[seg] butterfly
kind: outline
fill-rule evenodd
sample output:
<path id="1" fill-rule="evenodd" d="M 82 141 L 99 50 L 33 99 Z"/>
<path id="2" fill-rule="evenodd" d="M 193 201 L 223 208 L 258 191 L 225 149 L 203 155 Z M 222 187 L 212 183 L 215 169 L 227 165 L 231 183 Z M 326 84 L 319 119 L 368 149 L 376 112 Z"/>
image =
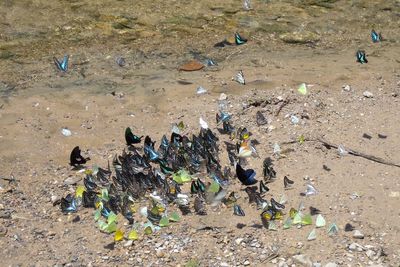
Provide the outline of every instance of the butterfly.
<path id="1" fill-rule="evenodd" d="M 260 126 L 264 125 L 268 123 L 268 121 L 265 117 L 261 112 L 262 111 L 257 111 L 256 116 L 256 122 L 258 126 Z"/>
<path id="2" fill-rule="evenodd" d="M 291 188 L 291 187 L 294 183 L 295 182 L 291 180 L 286 176 L 284 176 L 284 188 L 287 189 Z"/>
<path id="3" fill-rule="evenodd" d="M 358 50 L 356 54 L 357 62 L 362 63 L 360 64 L 368 63 L 368 59 L 367 61 L 365 51 L 359 50 Z"/>
<path id="4" fill-rule="evenodd" d="M 197 196 L 194 201 L 194 208 L 197 214 L 202 215 L 207 215 L 207 213 L 205 209 L 204 202 L 205 201 L 201 198 Z"/>
<path id="5" fill-rule="evenodd" d="M 260 181 L 259 186 L 260 194 L 263 194 L 269 191 L 269 188 L 262 182 L 264 181 Z"/>
<path id="6" fill-rule="evenodd" d="M 224 47 L 229 45 L 233 45 L 225 39 L 225 40 L 222 41 L 215 44 L 214 47 Z"/>
<path id="7" fill-rule="evenodd" d="M 86 175 L 86 177 L 84 179 L 84 184 L 86 188 L 89 192 L 92 191 L 96 191 L 94 190 L 98 187 L 97 185 L 93 180 L 91 175 Z"/>
<path id="8" fill-rule="evenodd" d="M 230 134 L 234 132 L 234 127 L 228 122 L 223 122 L 223 131 L 228 134 Z"/>
<path id="9" fill-rule="evenodd" d="M 76 212 L 77 210 L 77 204 L 76 200 L 72 194 L 68 194 L 66 197 L 61 199 L 61 209 L 63 213 L 69 213 Z"/>
<path id="10" fill-rule="evenodd" d="M 75 167 L 86 163 L 86 162 L 91 159 L 89 157 L 85 158 L 81 155 L 81 151 L 79 147 L 80 146 L 76 146 L 72 151 L 70 155 L 70 165 Z"/>
<path id="11" fill-rule="evenodd" d="M 236 45 L 241 45 L 247 42 L 247 39 L 244 38 L 239 35 L 240 34 L 236 32 L 235 35 L 235 41 Z"/>
<path id="12" fill-rule="evenodd" d="M 240 71 L 233 77 L 234 78 L 232 79 L 240 84 L 245 85 L 245 80 L 244 75 L 242 70 L 238 70 Z"/>
<path id="13" fill-rule="evenodd" d="M 240 145 L 238 151 L 238 157 L 243 158 L 250 157 L 253 153 L 251 146 L 248 141 L 243 141 Z"/>
<path id="14" fill-rule="evenodd" d="M 96 192 L 92 192 L 94 191 L 88 192 L 84 191 L 82 195 L 82 203 L 84 207 L 89 208 L 95 208 L 95 204 L 97 200 L 97 196 Z"/>
<path id="15" fill-rule="evenodd" d="M 380 33 L 375 32 L 375 30 L 372 30 L 371 33 L 371 38 L 374 44 L 375 43 L 380 42 L 382 41 L 382 37 Z"/>
<path id="16" fill-rule="evenodd" d="M 271 158 L 266 158 L 263 163 L 263 170 L 264 180 L 267 182 L 269 182 L 276 179 L 276 172 L 273 168 L 272 166 L 272 162 Z"/>
<path id="17" fill-rule="evenodd" d="M 241 207 L 237 204 L 235 204 L 233 208 L 234 210 L 234 215 L 241 216 L 245 216 L 245 214 Z"/>
<path id="18" fill-rule="evenodd" d="M 345 227 L 344 231 L 345 229 L 345 232 L 350 232 L 354 230 L 356 228 L 349 223 L 346 223 Z"/>
<path id="19" fill-rule="evenodd" d="M 247 186 L 250 185 L 257 183 L 257 181 L 255 178 L 256 172 L 252 169 L 250 169 L 244 170 L 237 162 L 236 167 L 236 173 L 238 178 L 241 182 L 242 184 Z"/>
<path id="20" fill-rule="evenodd" d="M 192 181 L 191 188 L 191 193 L 194 194 L 198 193 L 199 192 L 205 192 L 206 188 L 205 184 L 199 179 L 195 180 L 197 181 Z"/>
<path id="21" fill-rule="evenodd" d="M 70 56 L 66 55 L 64 56 L 62 61 L 59 61 L 57 58 L 53 57 L 54 62 L 58 70 L 63 72 L 67 72 L 68 70 L 68 63 L 69 57 Z"/>
<path id="22" fill-rule="evenodd" d="M 133 134 L 130 127 L 127 127 L 125 131 L 125 138 L 127 145 L 137 144 L 140 143 L 143 136 L 139 137 Z"/>
<path id="23" fill-rule="evenodd" d="M 243 6 L 244 10 L 250 10 L 251 8 L 251 4 L 250 0 L 244 0 L 243 2 Z"/>
<path id="24" fill-rule="evenodd" d="M 216 121 L 218 125 L 221 122 L 227 122 L 231 119 L 231 115 L 227 113 L 221 111 L 221 114 L 216 113 Z"/>
<path id="25" fill-rule="evenodd" d="M 313 195 L 317 194 L 317 191 L 313 185 L 309 184 L 307 184 L 307 188 L 305 194 L 307 196 Z"/>
<path id="26" fill-rule="evenodd" d="M 285 205 L 279 203 L 273 198 L 271 198 L 271 206 L 273 210 L 277 211 L 281 211 L 281 210 L 285 209 Z"/>

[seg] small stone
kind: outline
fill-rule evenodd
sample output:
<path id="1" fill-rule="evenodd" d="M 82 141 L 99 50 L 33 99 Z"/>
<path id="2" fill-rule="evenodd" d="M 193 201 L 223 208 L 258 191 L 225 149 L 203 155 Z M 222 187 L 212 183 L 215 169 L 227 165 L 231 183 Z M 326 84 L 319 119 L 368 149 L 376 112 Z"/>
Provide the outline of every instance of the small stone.
<path id="1" fill-rule="evenodd" d="M 63 136 L 68 137 L 72 135 L 72 132 L 67 128 L 62 128 L 61 132 Z"/>
<path id="2" fill-rule="evenodd" d="M 133 242 L 133 240 L 129 240 L 123 244 L 123 247 L 128 247 L 132 246 Z"/>
<path id="3" fill-rule="evenodd" d="M 225 262 L 221 262 L 219 266 L 222 267 L 229 267 L 230 265 L 229 264 Z"/>
<path id="4" fill-rule="evenodd" d="M 343 84 L 342 89 L 347 92 L 351 91 L 351 86 L 349 85 L 344 85 Z"/>
<path id="5" fill-rule="evenodd" d="M 331 262 L 327 263 L 324 267 L 338 267 L 338 265 L 337 264 L 333 262 Z"/>
<path id="6" fill-rule="evenodd" d="M 59 196 L 53 195 L 51 197 L 51 201 L 54 206 L 61 198 Z"/>
<path id="7" fill-rule="evenodd" d="M 369 98 L 373 98 L 373 94 L 372 93 L 368 91 L 364 91 L 363 94 L 364 97 Z"/>
<path id="8" fill-rule="evenodd" d="M 243 262 L 243 265 L 246 266 L 250 265 L 250 262 L 247 260 Z"/>
<path id="9" fill-rule="evenodd" d="M 358 239 L 364 239 L 364 234 L 359 231 L 360 230 L 355 230 L 353 236 L 353 238 Z"/>
<path id="10" fill-rule="evenodd" d="M 71 176 L 64 180 L 64 184 L 67 185 L 73 185 L 78 183 L 82 178 L 78 176 L 75 177 Z"/>
<path id="11" fill-rule="evenodd" d="M 366 256 L 367 255 L 369 259 L 374 260 L 375 252 L 372 250 L 367 250 L 366 252 Z"/>
<path id="12" fill-rule="evenodd" d="M 322 267 L 322 264 L 317 262 L 315 262 L 315 264 L 314 262 L 312 266 L 315 267 Z"/>
<path id="13" fill-rule="evenodd" d="M 300 264 L 301 266 L 312 267 L 312 263 L 313 264 L 309 256 L 301 254 L 297 255 L 292 256 L 293 262 L 296 263 Z"/>
<path id="14" fill-rule="evenodd" d="M 223 101 L 227 99 L 227 95 L 223 93 L 221 93 L 218 100 L 221 101 Z"/>
<path id="15" fill-rule="evenodd" d="M 243 238 L 237 238 L 235 241 L 236 246 L 237 245 L 241 245 L 240 244 L 243 240 Z"/>
<path id="16" fill-rule="evenodd" d="M 356 250 L 359 245 L 357 243 L 353 243 L 348 246 L 349 250 L 354 250 L 352 251 Z"/>

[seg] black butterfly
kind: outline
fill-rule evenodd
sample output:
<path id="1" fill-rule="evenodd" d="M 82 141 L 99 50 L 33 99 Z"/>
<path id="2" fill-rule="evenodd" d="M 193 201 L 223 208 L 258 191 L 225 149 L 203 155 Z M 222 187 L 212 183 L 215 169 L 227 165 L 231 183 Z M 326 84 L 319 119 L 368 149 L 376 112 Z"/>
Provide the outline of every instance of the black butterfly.
<path id="1" fill-rule="evenodd" d="M 153 149 L 154 149 L 156 141 L 152 141 L 150 137 L 148 136 L 146 136 L 144 142 L 144 144 L 152 148 Z"/>
<path id="2" fill-rule="evenodd" d="M 285 205 L 281 204 L 274 200 L 274 198 L 271 198 L 271 203 L 272 209 L 276 211 L 280 211 L 284 209 L 285 209 Z"/>
<path id="3" fill-rule="evenodd" d="M 66 197 L 61 199 L 61 209 L 63 213 L 72 213 L 77 211 L 77 205 L 75 197 L 71 194 L 68 194 Z"/>
<path id="4" fill-rule="evenodd" d="M 215 44 L 214 47 L 223 47 L 231 45 L 231 43 L 229 43 L 226 39 L 222 41 Z"/>
<path id="5" fill-rule="evenodd" d="M 354 230 L 356 228 L 353 226 L 349 223 L 348 222 L 345 226 L 345 232 L 350 232 Z"/>
<path id="6" fill-rule="evenodd" d="M 245 214 L 241 207 L 237 204 L 235 204 L 233 208 L 234 208 L 234 215 L 241 216 L 245 216 Z"/>
<path id="7" fill-rule="evenodd" d="M 97 199 L 97 193 L 93 191 L 88 192 L 84 191 L 82 195 L 82 203 L 84 207 L 89 208 L 95 208 L 95 204 Z"/>
<path id="8" fill-rule="evenodd" d="M 291 180 L 286 176 L 284 176 L 284 187 L 285 189 L 289 189 L 294 183 L 295 182 Z"/>
<path id="9" fill-rule="evenodd" d="M 315 215 L 322 213 L 321 212 L 319 209 L 311 206 L 309 207 L 310 213 L 312 216 Z"/>
<path id="10" fill-rule="evenodd" d="M 205 201 L 201 198 L 197 196 L 194 201 L 194 208 L 197 214 L 202 215 L 207 215 L 207 213 L 205 209 L 204 202 Z"/>
<path id="11" fill-rule="evenodd" d="M 255 172 L 253 169 L 250 169 L 244 170 L 237 162 L 236 167 L 236 173 L 238 178 L 241 182 L 242 184 L 247 186 L 249 185 L 253 185 L 258 182 L 257 181 L 255 178 L 256 173 Z"/>
<path id="12" fill-rule="evenodd" d="M 143 136 L 139 137 L 133 134 L 130 127 L 127 127 L 125 131 L 125 138 L 127 145 L 137 144 L 140 143 Z"/>
<path id="13" fill-rule="evenodd" d="M 262 182 L 264 181 L 260 181 L 259 186 L 260 195 L 261 194 L 263 194 L 269 191 L 269 188 Z"/>
<path id="14" fill-rule="evenodd" d="M 72 151 L 70 155 L 70 165 L 76 167 L 80 165 L 82 165 L 86 163 L 86 162 L 90 160 L 90 158 L 89 157 L 85 158 L 81 155 L 81 151 L 79 147 L 80 146 L 76 146 Z"/>
<path id="15" fill-rule="evenodd" d="M 58 70 L 62 71 L 63 72 L 67 72 L 68 68 L 68 64 L 69 56 L 67 55 L 65 55 L 62 61 L 59 61 L 57 58 L 53 57 L 54 62 Z"/>
<path id="16" fill-rule="evenodd" d="M 239 33 L 235 33 L 235 41 L 236 45 L 241 45 L 247 42 L 247 39 L 244 38 L 239 35 Z"/>
<path id="17" fill-rule="evenodd" d="M 276 179 L 276 171 L 273 169 L 271 157 L 270 159 L 269 157 L 265 159 L 263 163 L 263 170 L 264 180 L 267 182 L 271 182 L 271 181 Z"/>
<path id="18" fill-rule="evenodd" d="M 268 121 L 263 114 L 259 111 L 257 111 L 256 116 L 256 122 L 258 126 L 260 126 L 264 125 L 268 123 Z"/>
<path id="19" fill-rule="evenodd" d="M 93 180 L 92 176 L 88 175 L 86 175 L 86 177 L 84 179 L 84 183 L 85 187 L 89 192 L 92 191 L 96 191 L 94 190 L 98 187 L 97 185 Z"/>
<path id="20" fill-rule="evenodd" d="M 368 63 L 368 59 L 367 61 L 365 51 L 359 50 L 356 54 L 357 62 L 362 63 L 360 64 Z"/>
<path id="21" fill-rule="evenodd" d="M 371 38 L 374 43 L 380 42 L 382 41 L 382 37 L 380 33 L 375 32 L 375 30 L 372 30 L 371 33 Z"/>

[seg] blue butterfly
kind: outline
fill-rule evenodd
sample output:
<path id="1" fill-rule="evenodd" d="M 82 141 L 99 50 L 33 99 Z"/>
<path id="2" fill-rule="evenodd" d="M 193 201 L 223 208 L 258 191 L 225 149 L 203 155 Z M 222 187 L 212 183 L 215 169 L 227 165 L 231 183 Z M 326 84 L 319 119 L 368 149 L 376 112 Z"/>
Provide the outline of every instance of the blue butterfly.
<path id="1" fill-rule="evenodd" d="M 58 69 L 59 70 L 63 72 L 67 72 L 68 68 L 68 65 L 69 55 L 65 55 L 62 61 L 59 61 L 57 58 L 53 57 L 54 62 L 56 66 Z"/>
<path id="2" fill-rule="evenodd" d="M 257 181 L 255 178 L 256 172 L 252 169 L 250 169 L 244 170 L 237 162 L 236 167 L 236 173 L 238 178 L 244 186 L 245 185 L 253 185 L 257 183 Z"/>
<path id="3" fill-rule="evenodd" d="M 242 38 L 239 34 L 240 33 L 235 33 L 235 41 L 236 45 L 241 45 L 247 42 L 247 39 Z"/>
<path id="4" fill-rule="evenodd" d="M 382 37 L 380 33 L 378 34 L 379 33 L 375 32 L 375 30 L 372 30 L 371 32 L 371 36 L 373 43 L 381 42 L 382 41 Z"/>
<path id="5" fill-rule="evenodd" d="M 77 210 L 77 205 L 75 197 L 72 194 L 68 194 L 66 197 L 61 199 L 61 209 L 63 213 L 69 213 L 76 212 Z"/>
<path id="6" fill-rule="evenodd" d="M 218 114 L 217 112 L 216 117 L 216 121 L 218 125 L 221 122 L 227 122 L 231 119 L 231 115 L 227 113 L 221 111 L 221 114 Z"/>
<path id="7" fill-rule="evenodd" d="M 368 63 L 368 60 L 366 58 L 365 51 L 358 50 L 356 54 L 357 62 L 362 63 L 360 64 Z"/>
<path id="8" fill-rule="evenodd" d="M 150 161 L 157 161 L 159 158 L 159 154 L 156 152 L 154 150 L 151 146 L 147 145 L 145 145 L 144 148 L 144 153 L 149 157 Z"/>

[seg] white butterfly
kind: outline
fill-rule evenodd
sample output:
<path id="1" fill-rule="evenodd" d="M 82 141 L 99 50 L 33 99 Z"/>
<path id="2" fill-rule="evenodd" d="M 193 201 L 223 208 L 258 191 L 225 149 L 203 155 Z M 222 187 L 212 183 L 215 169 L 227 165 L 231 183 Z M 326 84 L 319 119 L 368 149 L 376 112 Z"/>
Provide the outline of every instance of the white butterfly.
<path id="1" fill-rule="evenodd" d="M 206 122 L 201 118 L 200 117 L 199 121 L 201 128 L 206 129 L 208 129 L 208 125 L 207 122 Z"/>
<path id="2" fill-rule="evenodd" d="M 313 185 L 309 184 L 307 184 L 307 188 L 305 194 L 307 196 L 313 195 L 317 194 L 317 191 Z"/>
<path id="3" fill-rule="evenodd" d="M 243 70 L 240 70 L 233 79 L 234 80 L 239 83 L 243 85 L 245 85 L 245 80 L 244 75 L 242 71 Z"/>
<path id="4" fill-rule="evenodd" d="M 244 10 L 250 10 L 251 8 L 251 1 L 249 0 L 244 0 L 243 2 L 243 6 Z"/>

